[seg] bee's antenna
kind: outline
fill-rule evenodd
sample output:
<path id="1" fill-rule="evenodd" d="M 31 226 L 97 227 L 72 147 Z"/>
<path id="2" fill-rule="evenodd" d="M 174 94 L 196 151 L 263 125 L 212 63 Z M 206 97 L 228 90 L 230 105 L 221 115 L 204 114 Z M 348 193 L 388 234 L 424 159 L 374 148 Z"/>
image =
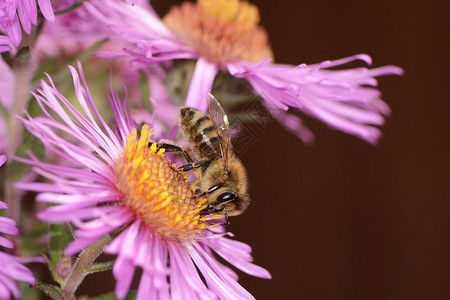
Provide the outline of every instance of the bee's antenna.
<path id="1" fill-rule="evenodd" d="M 229 176 L 231 172 L 230 171 L 228 168 L 224 166 L 223 168 L 226 175 Z"/>

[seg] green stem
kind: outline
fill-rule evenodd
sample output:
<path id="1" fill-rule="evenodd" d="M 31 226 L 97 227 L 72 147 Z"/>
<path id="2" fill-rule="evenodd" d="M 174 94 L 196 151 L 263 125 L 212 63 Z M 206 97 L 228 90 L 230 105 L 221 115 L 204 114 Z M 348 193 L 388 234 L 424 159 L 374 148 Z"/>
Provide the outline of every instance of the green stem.
<path id="1" fill-rule="evenodd" d="M 89 273 L 89 271 L 97 258 L 99 257 L 103 250 L 104 246 L 108 244 L 111 240 L 111 236 L 105 235 L 94 243 L 82 251 L 74 265 L 72 271 L 65 280 L 61 288 L 63 295 L 68 299 L 75 299 L 75 293 L 77 289 L 84 279 Z"/>

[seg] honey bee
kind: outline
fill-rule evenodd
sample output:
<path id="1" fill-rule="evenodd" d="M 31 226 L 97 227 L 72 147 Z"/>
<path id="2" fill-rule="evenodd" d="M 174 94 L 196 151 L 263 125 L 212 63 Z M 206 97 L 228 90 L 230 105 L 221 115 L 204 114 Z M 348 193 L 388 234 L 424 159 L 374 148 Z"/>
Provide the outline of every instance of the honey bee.
<path id="1" fill-rule="evenodd" d="M 208 106 L 209 116 L 198 110 L 193 108 L 182 107 L 180 110 L 180 127 L 187 141 L 197 160 L 195 163 L 190 163 L 181 168 L 188 170 L 192 168 L 197 169 L 200 179 L 200 188 L 207 197 L 208 201 L 208 207 L 202 211 L 202 214 L 222 214 L 226 216 L 235 216 L 241 214 L 248 206 L 250 201 L 248 193 L 248 181 L 246 171 L 242 163 L 233 152 L 230 135 L 228 118 L 219 102 L 210 94 L 208 94 Z"/>
<path id="2" fill-rule="evenodd" d="M 163 143 L 158 144 L 158 148 L 163 148 L 168 152 L 181 152 L 188 163 L 177 168 L 183 171 L 195 170 L 200 181 L 200 197 L 207 196 L 208 206 L 200 213 L 205 215 L 214 214 L 224 215 L 228 221 L 228 217 L 241 214 L 248 206 L 250 201 L 248 193 L 248 181 L 246 171 L 242 163 L 233 152 L 230 135 L 228 118 L 219 102 L 212 95 L 208 93 L 208 106 L 209 116 L 195 108 L 181 107 L 180 112 L 180 128 L 197 160 L 194 162 L 186 151 L 179 146 Z"/>

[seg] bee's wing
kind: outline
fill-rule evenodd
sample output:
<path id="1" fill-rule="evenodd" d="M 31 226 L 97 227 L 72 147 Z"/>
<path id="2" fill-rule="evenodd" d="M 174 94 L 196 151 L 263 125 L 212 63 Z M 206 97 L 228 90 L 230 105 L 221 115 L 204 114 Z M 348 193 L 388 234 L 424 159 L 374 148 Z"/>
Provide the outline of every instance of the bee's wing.
<path id="1" fill-rule="evenodd" d="M 208 94 L 208 107 L 210 118 L 213 123 L 220 142 L 219 144 L 220 146 L 221 155 L 224 167 L 228 168 L 229 164 L 228 166 L 231 150 L 232 152 L 232 147 L 229 128 L 229 123 L 227 115 L 218 101 L 212 94 Z"/>

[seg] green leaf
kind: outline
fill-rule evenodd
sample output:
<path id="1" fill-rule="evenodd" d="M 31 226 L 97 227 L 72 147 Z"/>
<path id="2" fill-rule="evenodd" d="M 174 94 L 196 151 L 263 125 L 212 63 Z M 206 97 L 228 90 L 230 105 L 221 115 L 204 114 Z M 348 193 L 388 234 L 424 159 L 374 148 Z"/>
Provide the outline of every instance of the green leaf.
<path id="1" fill-rule="evenodd" d="M 43 222 L 35 219 L 31 216 L 27 214 L 25 222 L 29 220 L 32 225 L 29 225 L 29 230 L 24 233 L 23 229 L 21 231 L 23 239 L 22 240 L 22 250 L 31 255 L 35 255 L 36 253 L 40 253 L 47 252 L 46 245 L 39 241 L 47 234 L 48 230 L 48 223 Z"/>
<path id="2" fill-rule="evenodd" d="M 64 279 L 59 276 L 56 270 L 55 265 L 54 267 L 50 259 L 47 255 L 43 254 L 42 255 L 45 259 L 47 262 L 48 267 L 51 273 L 52 277 L 58 284 L 62 285 L 64 281 Z"/>
<path id="3" fill-rule="evenodd" d="M 139 78 L 140 84 L 141 98 L 143 107 L 146 111 L 150 112 L 153 110 L 151 101 L 149 101 L 150 93 L 150 88 L 148 82 L 147 75 L 141 70 L 139 70 Z"/>
<path id="4" fill-rule="evenodd" d="M 88 271 L 89 274 L 100 272 L 108 271 L 112 269 L 114 265 L 115 261 L 114 260 L 112 261 L 97 263 L 93 264 L 91 268 Z"/>
<path id="5" fill-rule="evenodd" d="M 136 298 L 137 292 L 135 291 L 131 291 L 131 293 L 130 291 L 124 299 L 125 300 L 134 300 Z"/>
<path id="6" fill-rule="evenodd" d="M 32 300 L 41 300 L 42 298 L 42 294 L 39 289 L 36 289 L 35 286 L 33 286 L 25 282 L 22 282 L 18 284 L 20 288 L 20 295 L 21 299 Z"/>
<path id="7" fill-rule="evenodd" d="M 27 111 L 30 116 L 34 118 L 35 117 L 40 116 L 42 112 L 40 107 L 37 101 L 33 100 L 34 101 L 29 101 L 28 107 Z"/>
<path id="8" fill-rule="evenodd" d="M 56 224 L 50 224 L 50 233 L 49 231 L 50 236 L 49 247 L 51 264 L 55 269 L 64 254 L 64 250 L 69 243 L 73 240 L 70 224 L 60 223 Z"/>
<path id="9" fill-rule="evenodd" d="M 37 282 L 35 286 L 37 288 L 40 290 L 52 299 L 55 300 L 65 300 L 58 287 L 48 284 L 40 282 Z"/>

